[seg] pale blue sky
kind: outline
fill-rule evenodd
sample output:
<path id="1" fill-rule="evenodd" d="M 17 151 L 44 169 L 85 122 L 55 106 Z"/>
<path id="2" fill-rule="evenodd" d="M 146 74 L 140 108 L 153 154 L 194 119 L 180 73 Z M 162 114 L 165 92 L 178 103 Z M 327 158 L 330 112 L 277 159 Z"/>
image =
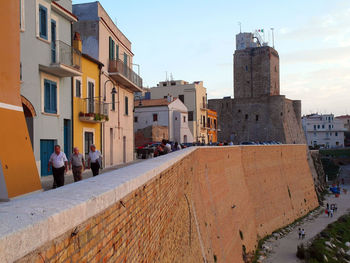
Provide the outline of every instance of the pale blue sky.
<path id="1" fill-rule="evenodd" d="M 135 55 L 134 62 L 141 65 L 141 73 L 145 86 L 152 87 L 165 79 L 166 71 L 175 78 L 190 81 L 203 80 L 208 92 L 208 98 L 217 98 L 233 95 L 232 57 L 235 47 L 235 36 L 239 31 L 238 21 L 242 22 L 242 31 L 250 32 L 259 28 L 264 28 L 268 39 L 267 31 L 270 27 L 275 27 L 275 46 L 280 55 L 281 93 L 292 99 L 302 99 L 303 114 L 317 111 L 322 113 L 331 112 L 338 114 L 350 113 L 350 1 L 336 0 L 303 0 L 286 1 L 268 0 L 263 1 L 255 0 L 248 1 L 226 0 L 147 0 L 101 0 L 100 2 L 113 20 L 132 43 L 132 48 Z M 73 0 L 73 4 L 88 2 L 85 0 Z"/>

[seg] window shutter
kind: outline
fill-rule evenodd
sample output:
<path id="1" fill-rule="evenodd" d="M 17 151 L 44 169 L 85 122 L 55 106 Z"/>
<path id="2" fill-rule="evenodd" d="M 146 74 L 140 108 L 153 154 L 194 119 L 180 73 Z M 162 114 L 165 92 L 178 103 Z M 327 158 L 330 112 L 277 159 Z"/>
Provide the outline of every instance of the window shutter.
<path id="1" fill-rule="evenodd" d="M 50 106 L 50 84 L 46 79 L 44 82 L 44 112 L 49 112 Z"/>
<path id="2" fill-rule="evenodd" d="M 52 113 L 57 113 L 57 87 L 56 83 L 52 82 L 51 85 L 51 97 L 52 101 L 51 108 Z"/>
<path id="3" fill-rule="evenodd" d="M 112 60 L 116 59 L 115 58 L 115 43 L 112 39 L 111 48 L 112 46 Z"/>
<path id="4" fill-rule="evenodd" d="M 113 38 L 109 37 L 109 59 L 112 59 L 112 39 Z"/>
<path id="5" fill-rule="evenodd" d="M 125 97 L 125 114 L 128 115 L 128 97 Z"/>
<path id="6" fill-rule="evenodd" d="M 116 59 L 119 60 L 119 45 L 116 45 Z"/>
<path id="7" fill-rule="evenodd" d="M 47 9 L 44 7 L 40 5 L 39 8 L 39 33 L 40 37 L 47 39 Z"/>

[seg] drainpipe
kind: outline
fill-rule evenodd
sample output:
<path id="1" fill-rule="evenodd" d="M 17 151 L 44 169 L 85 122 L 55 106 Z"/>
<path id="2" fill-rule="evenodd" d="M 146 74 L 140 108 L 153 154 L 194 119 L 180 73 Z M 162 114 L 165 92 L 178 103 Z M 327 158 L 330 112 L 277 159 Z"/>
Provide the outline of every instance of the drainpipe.
<path id="1" fill-rule="evenodd" d="M 72 143 L 71 147 L 73 147 L 74 143 L 74 125 L 75 121 L 74 114 L 74 77 L 71 77 L 71 145 Z M 73 25 L 71 22 L 71 47 L 73 47 L 73 40 L 72 35 L 73 29 Z M 69 154 L 70 156 L 70 153 L 65 153 L 66 155 Z M 72 152 L 72 149 L 69 150 Z"/>
<path id="2" fill-rule="evenodd" d="M 102 161 L 102 166 L 105 167 L 105 163 L 104 144 L 104 132 L 105 124 L 104 121 L 100 127 L 100 149 L 103 156 Z M 101 104 L 101 85 L 102 77 L 101 79 L 102 71 L 102 67 L 101 65 L 97 66 L 99 67 L 99 100 Z"/>

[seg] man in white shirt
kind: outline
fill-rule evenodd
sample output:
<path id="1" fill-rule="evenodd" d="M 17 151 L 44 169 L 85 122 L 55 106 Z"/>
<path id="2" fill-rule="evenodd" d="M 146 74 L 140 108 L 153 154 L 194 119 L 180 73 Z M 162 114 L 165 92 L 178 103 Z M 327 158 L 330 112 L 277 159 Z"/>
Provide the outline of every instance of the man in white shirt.
<path id="1" fill-rule="evenodd" d="M 64 152 L 61 152 L 61 149 L 59 145 L 55 145 L 54 149 L 54 153 L 51 154 L 48 165 L 48 173 L 50 170 L 50 166 L 52 166 L 53 177 L 57 187 L 60 187 L 64 185 L 64 173 L 67 172 L 68 168 L 68 161 Z"/>
<path id="2" fill-rule="evenodd" d="M 101 160 L 102 162 L 102 157 L 101 153 L 97 150 L 96 151 L 96 146 L 92 144 L 90 147 L 90 150 L 88 160 L 88 168 L 91 168 L 93 175 L 93 176 L 97 176 L 99 174 L 100 164 Z"/>

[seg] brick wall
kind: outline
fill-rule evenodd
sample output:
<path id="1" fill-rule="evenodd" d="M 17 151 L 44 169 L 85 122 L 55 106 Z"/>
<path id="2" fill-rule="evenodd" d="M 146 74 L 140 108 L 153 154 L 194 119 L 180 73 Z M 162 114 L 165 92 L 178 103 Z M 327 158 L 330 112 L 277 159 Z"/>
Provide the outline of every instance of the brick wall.
<path id="1" fill-rule="evenodd" d="M 6 210 L 0 206 L 0 213 L 5 216 L 5 222 L 20 220 L 22 226 L 6 231 L 0 227 L 0 251 L 6 251 L 0 258 L 1 262 L 44 262 L 242 262 L 243 246 L 248 253 L 255 250 L 258 239 L 293 221 L 318 205 L 313 182 L 306 156 L 306 145 L 285 145 L 279 146 L 212 147 L 193 147 L 115 171 L 49 192 L 40 194 L 30 200 L 16 200 L 9 203 Z M 50 195 L 66 200 L 65 209 L 51 208 L 50 204 L 40 205 L 51 211 L 44 212 L 34 206 L 40 206 L 39 202 L 50 202 Z M 35 213 L 40 213 L 40 219 L 23 220 L 18 208 L 29 204 Z M 32 229 L 46 221 L 45 228 L 34 237 Z M 84 202 L 76 203 L 77 196 Z M 71 197 L 66 194 L 74 190 Z"/>

